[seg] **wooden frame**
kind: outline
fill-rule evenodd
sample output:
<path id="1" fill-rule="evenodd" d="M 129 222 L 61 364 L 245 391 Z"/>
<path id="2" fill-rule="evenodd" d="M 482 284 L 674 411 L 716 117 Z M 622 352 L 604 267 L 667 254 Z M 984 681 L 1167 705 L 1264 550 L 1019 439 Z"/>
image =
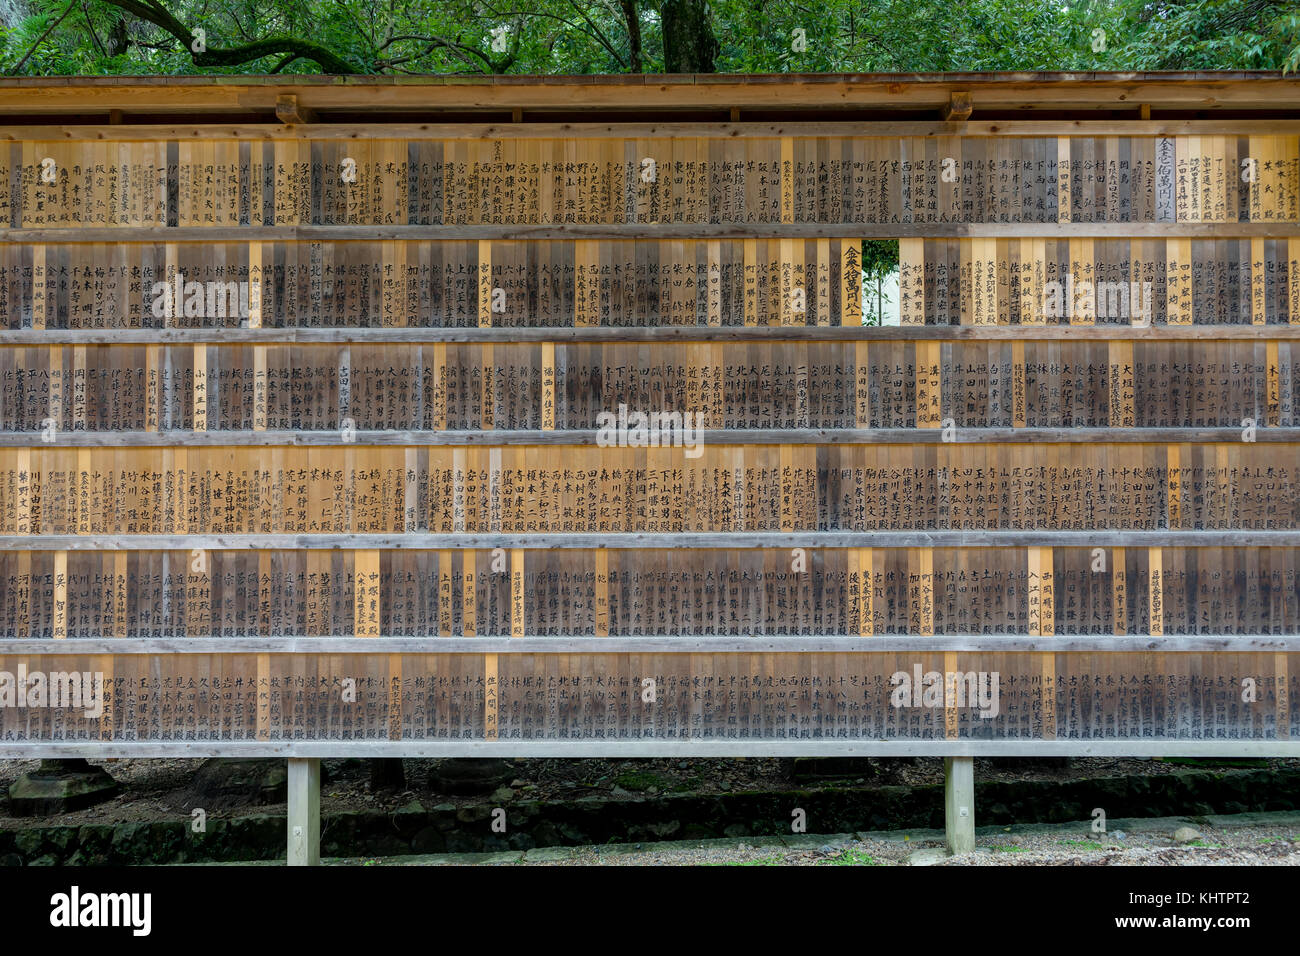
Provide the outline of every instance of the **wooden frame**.
<path id="1" fill-rule="evenodd" d="M 31 272 L 31 285 L 9 298 L 0 349 L 25 353 L 50 403 L 53 434 L 44 441 L 29 430 L 0 433 L 0 453 L 12 465 L 0 489 L 0 556 L 26 562 L 24 599 L 51 606 L 47 639 L 0 637 L 0 660 L 88 659 L 121 682 L 133 667 L 166 664 L 219 678 L 228 666 L 258 689 L 293 661 L 354 662 L 387 707 L 373 739 L 275 739 L 267 695 L 257 699 L 248 739 L 114 740 L 114 698 L 93 739 L 0 742 L 0 756 L 1296 755 L 1287 654 L 1300 653 L 1300 634 L 1183 634 L 1167 615 L 1166 581 L 1198 573 L 1200 554 L 1181 564 L 1162 549 L 1232 549 L 1215 574 L 1248 576 L 1261 566 L 1258 551 L 1300 547 L 1284 485 L 1268 490 L 1295 442 L 1292 342 L 1300 338 L 1300 80 L 1273 73 L 349 78 L 0 79 L 0 136 L 13 171 L 32 170 L 47 152 L 80 170 L 114 169 L 115 156 L 184 172 L 151 189 L 101 186 L 123 206 L 90 214 L 26 215 L 34 203 L 11 196 L 0 239 Z M 848 401 L 858 427 L 816 428 L 804 394 L 788 420 L 799 427 L 721 427 L 722 399 L 710 399 L 704 443 L 738 476 L 748 465 L 775 478 L 749 499 L 739 479 L 712 506 L 734 510 L 711 527 L 770 527 L 769 531 L 482 531 L 513 527 L 504 504 L 517 474 L 560 473 L 597 441 L 595 429 L 569 427 L 556 413 L 565 391 L 566 345 L 618 345 L 651 357 L 675 345 L 686 363 L 721 367 L 722 346 L 749 351 L 755 368 L 788 361 L 796 346 L 830 366 L 826 342 L 864 361 L 897 346 L 912 357 L 890 386 L 912 401 L 919 428 L 871 416 L 882 403 L 867 375 L 854 379 Z M 771 678 L 777 665 L 802 668 L 790 684 L 833 674 L 850 655 L 898 655 L 951 668 L 961 655 L 1020 661 L 1036 683 L 1037 738 L 972 736 L 955 704 L 940 712 L 935 737 L 539 740 L 508 736 L 520 727 L 503 682 L 542 679 L 567 687 L 592 677 L 604 656 L 670 660 L 673 681 L 724 681 L 746 654 Z M 380 244 L 379 269 L 402 273 L 419 251 L 408 240 L 440 246 L 436 267 L 466 268 L 465 324 L 408 328 L 410 303 L 383 283 L 355 327 L 277 327 L 277 314 L 259 304 L 241 328 L 189 324 L 170 313 L 154 327 L 59 328 L 65 245 L 150 249 L 149 275 L 174 279 L 195 256 L 235 266 L 223 243 L 247 248 L 247 272 L 275 271 L 280 242 L 312 245 L 346 259 L 349 243 Z M 1103 466 L 1156 476 L 1150 493 L 1160 515 L 1137 525 L 1151 530 L 795 531 L 799 527 L 872 527 L 798 514 L 799 478 L 862 445 L 883 473 L 914 449 L 918 461 L 940 468 L 939 445 L 959 445 L 961 458 L 941 466 L 995 469 L 1033 444 L 1040 463 L 1065 475 L 1097 444 Z M 660 550 L 690 562 L 693 549 L 719 549 L 741 564 L 755 549 L 849 549 L 843 568 L 857 633 L 618 636 L 621 552 Z M 331 577 L 346 559 L 355 583 L 339 599 L 352 635 L 219 638 L 186 616 L 184 638 L 129 638 L 127 602 L 121 593 L 143 551 L 257 552 L 257 612 L 270 621 L 273 598 L 261 583 L 287 551 L 309 576 Z M 1182 682 L 1212 673 L 1214 654 L 1238 655 L 1273 685 L 1272 711 L 1233 717 L 1234 740 L 1139 736 L 1069 738 L 1069 710 L 1054 697 L 1081 660 L 1148 660 Z M 600 293 L 576 280 L 564 326 L 516 324 L 549 320 L 544 309 L 505 317 L 493 305 L 494 275 L 513 264 L 493 241 L 530 243 L 517 261 L 553 261 L 588 276 L 601 267 L 602 244 L 633 239 L 672 244 L 706 277 L 659 295 L 699 306 L 683 325 L 603 327 Z M 373 169 L 480 168 L 507 156 L 565 168 L 585 153 L 606 169 L 635 169 L 638 158 L 681 164 L 690 187 L 644 178 L 624 197 L 598 183 L 541 189 L 527 200 L 546 215 L 495 221 L 470 207 L 459 220 L 399 208 L 412 179 L 351 191 L 310 185 L 345 148 Z M 188 483 L 221 454 L 266 456 L 260 486 L 289 470 L 373 476 L 362 492 L 400 511 L 392 532 L 375 532 L 338 479 L 337 524 L 356 533 L 212 534 L 184 505 L 222 490 Z M 1258 377 L 1251 439 L 1263 453 L 1234 457 L 1243 433 L 1236 427 L 1143 427 L 1134 367 L 1148 342 L 1170 343 L 1170 355 L 1194 357 L 1218 348 Z M 1045 243 L 1061 247 L 1054 265 L 1091 275 L 1097 263 L 1139 271 L 1139 260 L 1167 275 L 1167 322 L 1101 322 L 1094 304 L 1052 324 L 1017 307 L 1032 301 L 1050 275 L 1034 272 Z M 924 324 L 938 295 L 923 283 L 906 307 L 904 326 L 862 327 L 859 241 L 899 239 L 909 268 L 969 270 L 969 283 L 951 294 L 962 325 Z M 996 566 L 1025 574 L 1026 633 L 935 633 L 945 584 L 936 549 L 971 549 L 956 560 L 956 575 Z M 1034 424 L 1026 369 L 1069 342 L 1108 370 L 1109 427 Z M 267 405 L 277 345 L 340 346 L 328 372 L 336 377 L 340 430 L 285 430 Z M 482 711 L 465 719 L 476 739 L 404 738 L 404 658 L 421 657 L 482 683 Z M 369 347 L 412 347 L 435 383 L 410 420 L 421 428 L 358 429 L 366 384 L 353 379 L 353 355 Z M 910 176 L 892 196 L 849 217 L 797 192 L 798 169 L 820 164 L 833 147 L 864 166 L 900 159 Z M 143 427 L 93 431 L 89 346 L 143 347 L 134 362 L 154 381 Z M 91 465 L 114 458 L 156 475 L 176 534 L 92 534 L 89 501 L 108 516 L 127 509 L 125 490 L 92 490 Z M 966 342 L 987 343 L 1017 408 L 1005 427 L 958 428 L 944 399 Z M 1071 598 L 1054 564 L 1057 549 L 1112 549 L 1097 590 L 1117 634 L 1055 634 L 1055 609 Z M 530 629 L 530 575 L 590 573 L 592 632 L 539 635 Z M 761 220 L 708 215 L 710 197 L 691 176 L 746 150 L 768 150 L 774 182 L 745 182 L 743 206 Z M 496 380 L 512 347 L 536 342 L 542 412 L 536 427 L 498 427 Z M 437 638 L 383 633 L 383 571 L 397 558 L 426 585 Z M 1000 162 L 1052 169 L 1037 192 L 1034 177 L 1001 207 L 973 185 L 939 179 L 927 195 L 930 168 L 951 154 L 995 170 Z M 479 406 L 468 426 L 449 427 L 448 352 L 470 354 Z M 248 360 L 252 427 L 223 430 L 222 363 Z M 905 580 L 905 634 L 878 633 L 871 616 L 885 560 Z M 1171 173 L 1111 208 L 1108 178 L 1085 173 L 1124 161 Z M 1268 527 L 1237 518 L 1228 476 L 1235 469 L 1274 505 Z M 720 278 L 724 263 L 778 277 L 724 304 Z M 628 455 L 655 483 L 678 467 L 658 447 Z M 429 533 L 427 497 L 463 503 L 445 533 Z M 1237 184 L 1235 164 L 1244 155 L 1272 177 L 1267 188 Z M 195 571 L 197 604 L 234 585 Z M 487 583 L 496 623 L 476 618 L 475 584 Z M 745 525 L 745 510 L 776 501 L 770 524 Z M 926 240 L 962 240 L 950 260 L 928 254 Z M 716 489 L 653 489 L 688 505 Z M 96 573 L 70 579 L 85 552 L 104 553 Z M 194 170 L 236 169 L 233 180 L 204 183 Z M 1144 251 L 1125 258 L 1093 253 L 1118 242 Z M 49 498 L 73 502 L 66 516 L 48 520 Z M 60 208 L 57 180 L 33 205 Z M 443 489 L 424 480 L 438 466 L 455 474 Z M 503 567 L 485 568 L 477 550 L 497 549 Z M 1018 286 L 998 274 L 999 240 Z M 1214 311 L 1230 298 L 1249 325 Z M 313 313 L 309 293 L 284 323 Z M 78 605 L 77 588 L 112 589 Z M 1042 504 L 1053 526 L 1066 505 Z M 101 637 L 82 637 L 101 610 Z M 1284 580 L 1290 556 L 1267 566 Z"/>

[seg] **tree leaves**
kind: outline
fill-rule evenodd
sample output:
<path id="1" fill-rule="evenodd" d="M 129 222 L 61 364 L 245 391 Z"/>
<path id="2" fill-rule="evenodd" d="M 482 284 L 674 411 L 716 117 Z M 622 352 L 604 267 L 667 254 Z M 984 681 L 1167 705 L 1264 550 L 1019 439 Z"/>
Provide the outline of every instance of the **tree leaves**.
<path id="1" fill-rule="evenodd" d="M 74 0 L 31 0 L 32 16 L 6 24 L 0 36 L 4 69 L 29 74 L 311 73 L 331 69 L 384 73 L 487 74 L 492 72 L 582 74 L 664 70 L 662 9 L 670 0 L 397 0 L 379 5 L 372 0 Z M 719 72 L 859 72 L 1029 70 L 1300 69 L 1300 0 L 966 0 L 962 2 L 896 0 L 709 0 L 707 7 L 720 46 L 714 65 Z M 204 30 L 208 48 L 227 55 L 199 57 L 161 22 L 160 9 L 189 32 Z M 672 8 L 702 6 L 706 0 L 671 0 Z M 120 7 L 138 8 L 122 20 Z M 127 49 L 117 51 L 122 30 Z"/>

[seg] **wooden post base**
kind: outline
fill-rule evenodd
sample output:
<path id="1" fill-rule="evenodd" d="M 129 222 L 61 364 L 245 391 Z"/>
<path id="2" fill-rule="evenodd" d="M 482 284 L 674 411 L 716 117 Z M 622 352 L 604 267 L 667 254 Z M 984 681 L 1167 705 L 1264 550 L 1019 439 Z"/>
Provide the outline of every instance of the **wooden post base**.
<path id="1" fill-rule="evenodd" d="M 288 758 L 288 804 L 287 821 L 288 829 L 287 862 L 289 866 L 314 866 L 320 864 L 320 759 Z"/>
<path id="2" fill-rule="evenodd" d="M 975 845 L 973 757 L 954 757 L 944 759 L 945 783 L 945 822 L 947 846 L 950 855 L 974 852 Z"/>

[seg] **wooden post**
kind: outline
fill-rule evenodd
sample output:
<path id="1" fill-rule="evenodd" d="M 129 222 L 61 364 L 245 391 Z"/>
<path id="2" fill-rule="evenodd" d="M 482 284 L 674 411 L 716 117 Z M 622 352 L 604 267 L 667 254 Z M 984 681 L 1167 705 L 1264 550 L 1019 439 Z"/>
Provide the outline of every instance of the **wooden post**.
<path id="1" fill-rule="evenodd" d="M 972 97 L 970 91 L 955 91 L 950 94 L 949 102 L 941 108 L 941 119 L 945 122 L 965 122 L 969 119 L 973 111 Z"/>
<path id="2" fill-rule="evenodd" d="M 287 866 L 317 866 L 320 862 L 320 760 L 315 758 L 289 758 L 287 789 L 288 802 L 287 815 L 288 829 Z"/>
<path id="3" fill-rule="evenodd" d="M 319 121 L 314 111 L 300 103 L 296 94 L 284 94 L 277 97 L 276 108 L 276 114 L 281 123 L 289 125 L 311 124 Z"/>
<path id="4" fill-rule="evenodd" d="M 952 757 L 944 759 L 945 789 L 945 824 L 947 846 L 950 856 L 973 852 L 975 846 L 973 757 Z"/>

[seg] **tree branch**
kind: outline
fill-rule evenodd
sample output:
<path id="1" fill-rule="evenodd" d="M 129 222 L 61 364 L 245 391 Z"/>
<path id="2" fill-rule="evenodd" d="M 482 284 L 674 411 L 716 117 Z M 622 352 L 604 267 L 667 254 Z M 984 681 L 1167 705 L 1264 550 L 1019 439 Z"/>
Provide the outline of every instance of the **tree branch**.
<path id="1" fill-rule="evenodd" d="M 125 11 L 162 29 L 179 41 L 189 53 L 194 64 L 201 67 L 235 66 L 278 54 L 294 54 L 294 58 L 302 58 L 317 63 L 324 72 L 335 74 L 355 74 L 363 71 L 325 47 L 311 41 L 289 36 L 274 36 L 233 47 L 223 48 L 209 47 L 201 53 L 193 49 L 195 37 L 192 31 L 178 20 L 157 0 L 98 0 L 101 2 Z"/>
<path id="2" fill-rule="evenodd" d="M 482 61 L 487 68 L 489 72 L 499 72 L 496 65 L 491 58 L 475 47 L 436 36 L 408 35 L 396 36 L 387 41 L 378 48 L 382 50 L 397 42 L 408 41 L 418 41 L 426 44 L 427 48 L 417 56 L 422 56 L 438 48 L 444 48 L 460 54 L 464 59 L 468 55 L 472 55 Z M 409 61 L 412 57 L 407 57 L 396 60 L 388 60 L 382 61 L 389 64 Z M 501 69 L 506 69 L 511 61 L 507 59 L 506 66 Z"/>
<path id="3" fill-rule="evenodd" d="M 81 5 L 81 10 L 86 21 L 89 32 L 99 50 L 103 56 L 108 57 L 107 51 L 99 38 L 84 2 Z"/>

